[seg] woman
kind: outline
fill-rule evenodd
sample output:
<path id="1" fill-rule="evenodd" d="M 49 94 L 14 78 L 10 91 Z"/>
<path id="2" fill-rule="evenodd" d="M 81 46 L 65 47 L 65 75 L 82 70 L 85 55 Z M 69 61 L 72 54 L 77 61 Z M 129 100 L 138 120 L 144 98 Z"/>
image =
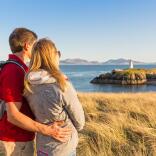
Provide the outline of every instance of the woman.
<path id="1" fill-rule="evenodd" d="M 76 149 L 78 142 L 78 136 L 77 132 L 83 128 L 85 122 L 84 113 L 83 109 L 79 101 L 75 90 L 72 85 L 68 80 L 66 76 L 60 71 L 59 66 L 59 62 L 60 52 L 58 52 L 53 42 L 47 39 L 41 39 L 34 44 L 32 51 L 32 58 L 30 64 L 30 68 L 25 80 L 25 95 L 35 116 L 37 121 L 41 123 L 47 124 L 51 124 L 55 121 L 63 121 L 65 127 L 71 127 L 72 131 L 70 138 L 66 143 L 62 143 L 52 138 L 38 133 L 36 138 L 37 152 L 38 156 L 76 156 Z"/>

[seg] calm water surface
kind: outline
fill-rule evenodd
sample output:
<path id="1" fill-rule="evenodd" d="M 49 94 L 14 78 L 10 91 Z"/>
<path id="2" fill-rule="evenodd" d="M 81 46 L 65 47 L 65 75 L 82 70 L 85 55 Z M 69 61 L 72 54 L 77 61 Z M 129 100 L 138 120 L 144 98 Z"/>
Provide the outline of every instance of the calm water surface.
<path id="1" fill-rule="evenodd" d="M 131 86 L 112 85 L 108 84 L 101 85 L 95 84 L 91 84 L 90 82 L 92 79 L 100 74 L 104 73 L 109 72 L 114 69 L 124 69 L 129 67 L 125 65 L 117 65 L 119 66 L 113 65 L 61 65 L 61 68 L 63 72 L 67 75 L 72 82 L 77 91 L 88 92 L 143 92 L 152 91 L 156 91 L 156 85 L 149 85 Z M 146 69 L 152 68 L 156 68 L 156 65 L 136 65 L 135 68 L 148 68 Z"/>

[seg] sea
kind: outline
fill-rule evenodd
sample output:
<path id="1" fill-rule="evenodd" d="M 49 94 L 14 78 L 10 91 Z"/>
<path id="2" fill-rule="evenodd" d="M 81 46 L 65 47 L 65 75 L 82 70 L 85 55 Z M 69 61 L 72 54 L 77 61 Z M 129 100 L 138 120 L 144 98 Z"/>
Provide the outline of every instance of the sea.
<path id="1" fill-rule="evenodd" d="M 105 73 L 110 72 L 114 69 L 124 69 L 128 68 L 128 65 L 61 65 L 61 69 L 68 77 L 70 81 L 71 81 L 75 88 L 78 92 L 145 92 L 156 91 L 156 85 L 126 85 L 108 84 L 91 84 L 90 81 L 95 77 L 100 75 L 101 74 Z M 156 68 L 156 65 L 135 65 L 134 68 L 143 68 L 145 69 Z"/>

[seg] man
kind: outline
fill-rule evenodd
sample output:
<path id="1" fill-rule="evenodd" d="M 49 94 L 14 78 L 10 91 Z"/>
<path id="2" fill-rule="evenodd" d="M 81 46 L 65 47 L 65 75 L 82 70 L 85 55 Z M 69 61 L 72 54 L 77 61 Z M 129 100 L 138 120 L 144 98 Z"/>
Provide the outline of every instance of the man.
<path id="1" fill-rule="evenodd" d="M 71 131 L 70 129 L 61 128 L 62 123 L 55 123 L 50 126 L 39 123 L 33 120 L 33 115 L 26 100 L 23 96 L 24 84 L 24 79 L 25 73 L 23 72 L 28 70 L 26 64 L 29 60 L 31 56 L 31 50 L 34 43 L 37 39 L 37 35 L 32 31 L 25 28 L 17 28 L 10 34 L 9 41 L 10 47 L 13 54 L 9 54 L 9 59 L 18 62 L 22 67 L 18 66 L 17 64 L 11 63 L 6 64 L 2 69 L 0 73 L 0 99 L 5 101 L 6 106 L 7 110 L 0 121 L 0 155 L 2 154 L 6 156 L 33 156 L 34 154 L 33 141 L 35 136 L 34 132 L 39 132 L 44 135 L 48 135 L 62 142 L 66 141 L 70 135 Z M 24 68 L 24 70 L 21 69 Z"/>

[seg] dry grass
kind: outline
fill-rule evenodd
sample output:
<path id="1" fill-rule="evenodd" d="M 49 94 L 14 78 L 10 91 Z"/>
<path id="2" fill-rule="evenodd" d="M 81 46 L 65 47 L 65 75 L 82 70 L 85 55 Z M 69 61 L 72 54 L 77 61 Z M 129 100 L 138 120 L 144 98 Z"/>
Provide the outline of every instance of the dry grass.
<path id="1" fill-rule="evenodd" d="M 78 148 L 78 156 L 156 156 L 156 93 L 115 93 L 117 94 L 109 93 L 79 93 L 79 97 L 83 105 L 85 111 L 86 121 L 86 125 L 84 129 L 80 134 L 80 140 Z"/>

